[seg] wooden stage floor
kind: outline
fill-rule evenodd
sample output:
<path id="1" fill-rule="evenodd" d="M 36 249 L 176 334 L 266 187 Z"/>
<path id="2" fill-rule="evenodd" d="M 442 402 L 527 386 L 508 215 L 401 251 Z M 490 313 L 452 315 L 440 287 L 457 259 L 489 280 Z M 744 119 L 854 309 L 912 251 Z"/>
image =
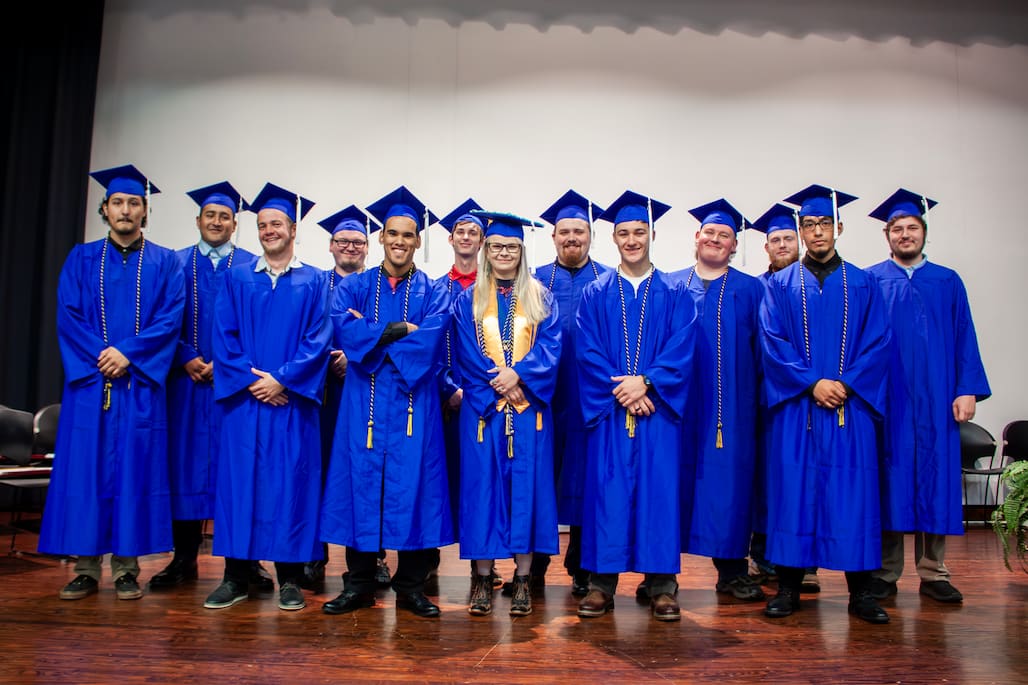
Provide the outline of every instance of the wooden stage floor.
<path id="1" fill-rule="evenodd" d="M 966 604 L 948 607 L 918 595 L 916 576 L 901 579 L 899 596 L 884 603 L 893 620 L 886 626 L 871 626 L 847 615 L 843 574 L 822 571 L 822 593 L 804 596 L 804 609 L 788 619 L 773 621 L 762 616 L 763 603 L 742 604 L 715 594 L 713 567 L 708 559 L 684 556 L 680 583 L 681 623 L 657 623 L 633 598 L 638 575 L 623 575 L 615 612 L 599 619 L 579 619 L 559 559 L 551 567 L 544 596 L 535 599 L 535 614 L 514 620 L 507 615 L 508 599 L 497 594 L 493 616 L 472 619 L 465 611 L 469 565 L 458 558 L 455 545 L 444 549 L 439 586 L 440 620 L 422 619 L 395 608 L 391 591 L 380 592 L 377 606 L 343 616 L 324 615 L 319 608 L 341 590 L 342 550 L 333 546 L 325 594 L 307 593 L 308 607 L 300 612 L 279 611 L 273 597 L 255 598 L 226 610 L 204 610 L 201 602 L 221 578 L 221 558 L 201 557 L 200 581 L 170 592 L 148 593 L 139 601 L 118 601 L 106 575 L 99 594 L 79 601 L 59 601 L 56 591 L 74 576 L 72 565 L 57 558 L 24 556 L 0 557 L 3 592 L 0 598 L 0 682 L 125 683 L 347 682 L 604 683 L 686 683 L 708 681 L 810 683 L 1024 683 L 1028 672 L 1028 573 L 1006 571 L 992 530 L 978 528 L 950 541 L 948 561 Z M 165 565 L 169 555 L 156 555 L 142 559 L 143 582 Z M 34 549 L 36 536 L 19 532 L 17 548 Z M 501 560 L 498 568 L 509 580 L 513 563 Z M 6 550 L 11 536 L 4 532 L 0 542 Z"/>

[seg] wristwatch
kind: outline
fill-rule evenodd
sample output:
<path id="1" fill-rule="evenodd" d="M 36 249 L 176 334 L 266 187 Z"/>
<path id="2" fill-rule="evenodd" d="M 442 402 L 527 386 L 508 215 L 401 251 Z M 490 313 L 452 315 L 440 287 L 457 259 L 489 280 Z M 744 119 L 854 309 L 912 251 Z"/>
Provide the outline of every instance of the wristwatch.
<path id="1" fill-rule="evenodd" d="M 651 380 L 645 375 L 643 375 L 642 378 L 647 391 L 647 392 L 653 388 L 653 384 Z"/>

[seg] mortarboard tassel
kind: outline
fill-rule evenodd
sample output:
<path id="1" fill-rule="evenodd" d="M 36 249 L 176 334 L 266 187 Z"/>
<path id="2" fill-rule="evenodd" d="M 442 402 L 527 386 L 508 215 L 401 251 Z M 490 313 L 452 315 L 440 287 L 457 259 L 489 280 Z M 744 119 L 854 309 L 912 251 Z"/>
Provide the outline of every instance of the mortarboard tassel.
<path id="1" fill-rule="evenodd" d="M 543 427 L 543 417 L 541 412 L 536 412 L 536 431 L 538 432 L 542 431 Z"/>
<path id="2" fill-rule="evenodd" d="M 840 405 L 837 411 L 838 417 L 838 427 L 845 427 L 845 420 L 844 405 Z"/>
<path id="3" fill-rule="evenodd" d="M 482 443 L 484 439 L 484 429 L 485 423 L 484 418 L 480 416 L 478 422 L 477 442 Z"/>
<path id="4" fill-rule="evenodd" d="M 627 430 L 629 438 L 635 438 L 636 417 L 627 410 L 626 411 L 626 418 L 625 427 Z"/>
<path id="5" fill-rule="evenodd" d="M 103 411 L 108 411 L 111 405 L 111 394 L 112 384 L 109 380 L 105 380 L 103 388 L 103 403 L 102 407 Z"/>
<path id="6" fill-rule="evenodd" d="M 410 438 L 413 434 L 413 408 L 409 405 L 407 412 L 407 430 L 406 435 Z"/>
<path id="7" fill-rule="evenodd" d="M 723 441 L 722 426 L 719 422 L 716 435 L 716 442 L 715 446 L 718 450 L 723 448 Z"/>
<path id="8" fill-rule="evenodd" d="M 373 435 L 373 420 L 369 419 L 367 426 L 367 430 L 366 447 L 370 451 L 373 447 L 372 437 Z"/>

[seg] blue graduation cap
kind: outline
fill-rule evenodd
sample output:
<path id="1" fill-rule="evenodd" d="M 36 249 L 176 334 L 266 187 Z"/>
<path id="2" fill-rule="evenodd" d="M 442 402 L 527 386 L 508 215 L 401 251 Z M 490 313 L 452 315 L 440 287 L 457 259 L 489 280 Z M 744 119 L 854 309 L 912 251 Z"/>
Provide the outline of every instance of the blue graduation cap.
<path id="1" fill-rule="evenodd" d="M 317 223 L 326 230 L 332 237 L 338 232 L 344 230 L 357 231 L 367 235 L 380 229 L 381 225 L 374 221 L 361 209 L 355 205 L 351 205 L 321 220 Z"/>
<path id="2" fill-rule="evenodd" d="M 472 198 L 469 198 L 437 222 L 449 232 L 452 232 L 456 224 L 463 222 L 472 222 L 479 226 L 480 229 L 485 230 L 485 219 L 472 213 L 473 210 L 480 210 L 484 209 Z"/>
<path id="3" fill-rule="evenodd" d="M 629 221 L 643 221 L 652 227 L 653 223 L 669 211 L 671 206 L 632 191 L 626 191 L 607 208 L 598 218 L 612 223 L 616 226 L 617 224 Z"/>
<path id="4" fill-rule="evenodd" d="M 105 199 L 116 193 L 123 193 L 147 198 L 153 194 L 161 192 L 147 177 L 132 164 L 91 172 L 90 176 L 100 183 L 107 191 Z"/>
<path id="5" fill-rule="evenodd" d="M 186 193 L 201 209 L 210 204 L 214 204 L 226 207 L 233 213 L 249 209 L 249 206 L 238 191 L 227 181 L 191 190 Z"/>
<path id="6" fill-rule="evenodd" d="M 702 227 L 708 224 L 720 224 L 729 226 L 737 233 L 746 228 L 752 228 L 752 224 L 743 216 L 741 212 L 724 199 L 722 198 L 689 210 L 689 213 L 699 221 Z"/>
<path id="7" fill-rule="evenodd" d="M 785 230 L 798 231 L 798 214 L 797 210 L 781 203 L 777 203 L 753 222 L 750 227 L 768 235 L 779 230 Z"/>
<path id="8" fill-rule="evenodd" d="M 897 217 L 911 216 L 924 217 L 937 202 L 917 193 L 904 189 L 899 189 L 868 215 L 886 223 Z"/>
<path id="9" fill-rule="evenodd" d="M 264 209 L 276 209 L 283 212 L 294 222 L 305 217 L 313 206 L 315 202 L 296 193 L 271 183 L 266 183 L 250 206 L 251 210 L 257 213 Z M 299 217 L 296 216 L 299 208 Z"/>
<path id="10" fill-rule="evenodd" d="M 788 197 L 783 201 L 799 206 L 799 216 L 829 216 L 838 221 L 838 208 L 850 203 L 858 198 L 829 187 L 814 184 Z"/>
<path id="11" fill-rule="evenodd" d="M 594 221 L 605 211 L 601 206 L 595 204 L 574 190 L 569 190 L 541 214 L 541 218 L 554 226 L 561 220 L 569 218 L 585 220 L 591 228 Z"/>
<path id="12" fill-rule="evenodd" d="M 388 219 L 397 216 L 406 216 L 414 221 L 418 232 L 437 222 L 438 218 L 431 210 L 405 187 L 401 186 L 378 200 L 366 208 L 369 213 L 384 225 Z"/>
<path id="13" fill-rule="evenodd" d="M 479 210 L 472 210 L 472 214 L 488 221 L 485 231 L 485 237 L 497 236 L 510 237 L 524 241 L 524 227 L 543 227 L 543 224 L 514 214 Z"/>

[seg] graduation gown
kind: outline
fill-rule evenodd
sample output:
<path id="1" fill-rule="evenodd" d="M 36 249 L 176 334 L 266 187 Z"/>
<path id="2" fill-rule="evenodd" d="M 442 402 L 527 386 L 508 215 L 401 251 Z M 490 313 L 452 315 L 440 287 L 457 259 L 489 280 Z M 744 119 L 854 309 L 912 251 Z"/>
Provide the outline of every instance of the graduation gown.
<path id="1" fill-rule="evenodd" d="M 336 290 L 332 308 L 333 330 L 350 362 L 330 460 L 322 517 L 322 540 L 368 552 L 384 549 L 417 550 L 448 545 L 454 541 L 437 379 L 442 342 L 449 322 L 447 292 L 438 287 L 420 270 L 397 284 L 395 292 L 380 266 L 346 279 Z M 385 346 L 379 342 L 389 323 L 403 320 L 416 324 L 419 329 Z M 375 376 L 373 404 L 371 400 L 371 375 Z M 363 319 L 349 313 L 348 308 L 363 313 Z M 369 414 L 373 423 L 369 448 Z M 406 318 L 403 308 L 410 289 Z M 414 413 L 408 414 L 409 399 Z M 376 289 L 379 293 L 376 312 Z"/>
<path id="2" fill-rule="evenodd" d="M 340 379 L 329 369 L 326 373 L 325 393 L 320 413 L 321 439 L 323 462 L 323 468 L 327 471 L 328 460 L 330 455 L 342 393 L 344 379 Z M 333 268 L 325 271 L 325 276 L 328 287 L 329 308 L 334 297 L 335 288 L 340 284 L 343 278 Z M 341 350 L 341 344 L 333 339 L 331 350 Z"/>
<path id="3" fill-rule="evenodd" d="M 452 320 L 445 331 L 440 359 L 440 367 L 437 372 L 439 384 L 448 484 L 450 495 L 452 521 L 456 527 L 459 521 L 459 502 L 461 461 L 460 456 L 460 410 L 454 411 L 447 404 L 451 396 L 462 388 L 461 372 L 457 364 L 456 333 Z M 445 291 L 447 295 L 447 308 L 451 308 L 458 298 L 465 290 L 461 283 L 451 278 L 448 273 L 434 281 L 434 287 Z"/>
<path id="4" fill-rule="evenodd" d="M 752 530 L 756 473 L 756 429 L 759 382 L 759 357 L 758 314 L 764 288 L 759 280 L 733 268 L 706 287 L 693 267 L 672 275 L 682 281 L 695 302 L 701 331 L 697 334 L 691 400 L 694 411 L 685 454 L 696 454 L 694 478 L 682 487 L 694 487 L 691 525 L 683 528 L 683 551 L 708 557 L 737 559 L 747 556 Z M 718 309 L 721 313 L 720 331 L 718 325 Z M 721 426 L 719 440 L 719 405 Z"/>
<path id="5" fill-rule="evenodd" d="M 104 307 L 108 342 L 104 343 L 99 286 L 104 239 L 74 247 L 65 262 L 59 278 L 57 325 L 65 377 L 53 470 L 37 549 L 42 553 L 97 556 L 110 552 L 120 556 L 138 556 L 172 549 L 167 450 L 166 380 L 181 326 L 184 300 L 182 271 L 174 252 L 144 239 L 143 250 L 129 253 L 126 261 L 113 245 L 108 245 L 104 270 Z M 104 379 L 97 368 L 97 356 L 109 345 L 118 349 L 131 363 L 123 377 L 111 381 L 109 410 L 104 411 Z M 139 333 L 134 332 L 137 295 L 139 308 Z"/>
<path id="6" fill-rule="evenodd" d="M 878 477 L 879 457 L 875 431 L 883 415 L 887 388 L 889 331 L 885 306 L 874 278 L 847 262 L 827 277 L 822 291 L 815 276 L 799 262 L 771 276 L 760 314 L 769 425 L 767 463 L 768 523 L 767 558 L 774 563 L 796 567 L 814 566 L 847 571 L 875 570 L 881 566 L 881 522 Z M 817 407 L 810 390 L 819 379 L 841 380 L 850 392 L 844 407 L 842 427 L 837 410 Z M 807 332 L 805 337 L 800 279 L 805 279 Z M 845 361 L 839 374 L 844 318 L 846 322 Z M 843 288 L 844 268 L 848 287 Z M 805 353 L 808 338 L 810 357 Z"/>
<path id="7" fill-rule="evenodd" d="M 992 395 L 980 354 L 965 287 L 954 270 L 929 262 L 914 270 L 912 278 L 890 259 L 867 269 L 877 279 L 889 311 L 900 378 L 908 392 L 898 396 L 909 403 L 905 406 L 890 395 L 890 413 L 886 424 L 890 453 L 882 477 L 885 530 L 920 531 L 955 536 L 963 533 L 959 426 L 953 418 L 952 403 L 957 396 L 974 395 L 979 402 Z"/>
<path id="8" fill-rule="evenodd" d="M 513 443 L 509 442 L 506 430 L 505 411 L 496 409 L 501 396 L 489 385 L 495 374 L 488 371 L 498 364 L 483 352 L 476 330 L 472 286 L 459 297 L 452 310 L 456 336 L 457 356 L 464 392 L 460 422 L 461 483 L 459 537 L 461 559 L 492 559 L 509 557 L 514 554 L 535 552 L 554 554 L 559 552 L 553 462 L 553 422 L 550 407 L 556 380 L 554 372 L 559 359 L 561 340 L 560 322 L 552 297 L 547 291 L 545 300 L 550 315 L 537 325 L 530 348 L 522 358 L 511 365 L 518 374 L 528 405 L 519 412 L 512 409 Z M 497 294 L 497 318 L 500 332 L 506 329 L 511 295 Z"/>
<path id="9" fill-rule="evenodd" d="M 323 271 L 303 264 L 280 275 L 274 288 L 268 273 L 255 273 L 253 263 L 232 266 L 216 299 L 214 346 L 215 397 L 221 409 L 221 452 L 219 456 L 216 491 L 214 555 L 244 559 L 264 559 L 281 562 L 304 562 L 323 557 L 317 529 L 322 477 L 319 418 L 331 332 L 327 308 L 327 285 Z M 268 372 L 285 387 L 289 403 L 279 407 L 255 399 L 247 387 L 259 378 L 251 372 L 251 367 Z"/>
<path id="10" fill-rule="evenodd" d="M 691 509 L 690 493 L 680 493 L 681 468 L 683 464 L 682 419 L 686 411 L 697 324 L 695 306 L 682 285 L 660 271 L 653 272 L 640 339 L 639 329 L 645 280 L 636 294 L 631 284 L 612 270 L 585 288 L 578 312 L 576 349 L 580 379 L 580 393 L 587 436 L 581 567 L 600 574 L 628 571 L 675 574 L 680 568 L 681 512 Z M 648 394 L 657 411 L 649 417 L 637 417 L 634 438 L 626 431 L 626 411 L 611 394 L 617 384 L 610 377 L 629 373 L 618 285 L 619 278 L 624 292 L 628 342 L 633 357 L 638 343 L 639 355 L 635 373 L 648 376 L 654 387 Z"/>
<path id="11" fill-rule="evenodd" d="M 214 518 L 214 489 L 217 459 L 220 448 L 221 419 L 218 415 L 212 382 L 195 383 L 183 368 L 184 364 L 198 357 L 209 363 L 213 357 L 212 334 L 216 294 L 222 286 L 225 274 L 232 265 L 253 263 L 257 256 L 237 246 L 230 255 L 220 259 L 217 268 L 195 245 L 175 252 L 183 269 L 185 288 L 185 307 L 181 331 L 168 380 L 168 422 L 173 428 L 169 435 L 169 462 L 173 520 L 205 520 Z"/>
<path id="12" fill-rule="evenodd" d="M 586 286 L 611 269 L 590 259 L 586 265 L 573 274 L 555 262 L 538 268 L 535 275 L 553 294 L 561 324 L 562 340 L 557 376 L 558 380 L 552 403 L 554 418 L 554 454 L 557 484 L 558 520 L 563 525 L 581 526 L 586 456 L 585 428 L 581 408 L 576 353 L 576 316 L 583 292 Z"/>

